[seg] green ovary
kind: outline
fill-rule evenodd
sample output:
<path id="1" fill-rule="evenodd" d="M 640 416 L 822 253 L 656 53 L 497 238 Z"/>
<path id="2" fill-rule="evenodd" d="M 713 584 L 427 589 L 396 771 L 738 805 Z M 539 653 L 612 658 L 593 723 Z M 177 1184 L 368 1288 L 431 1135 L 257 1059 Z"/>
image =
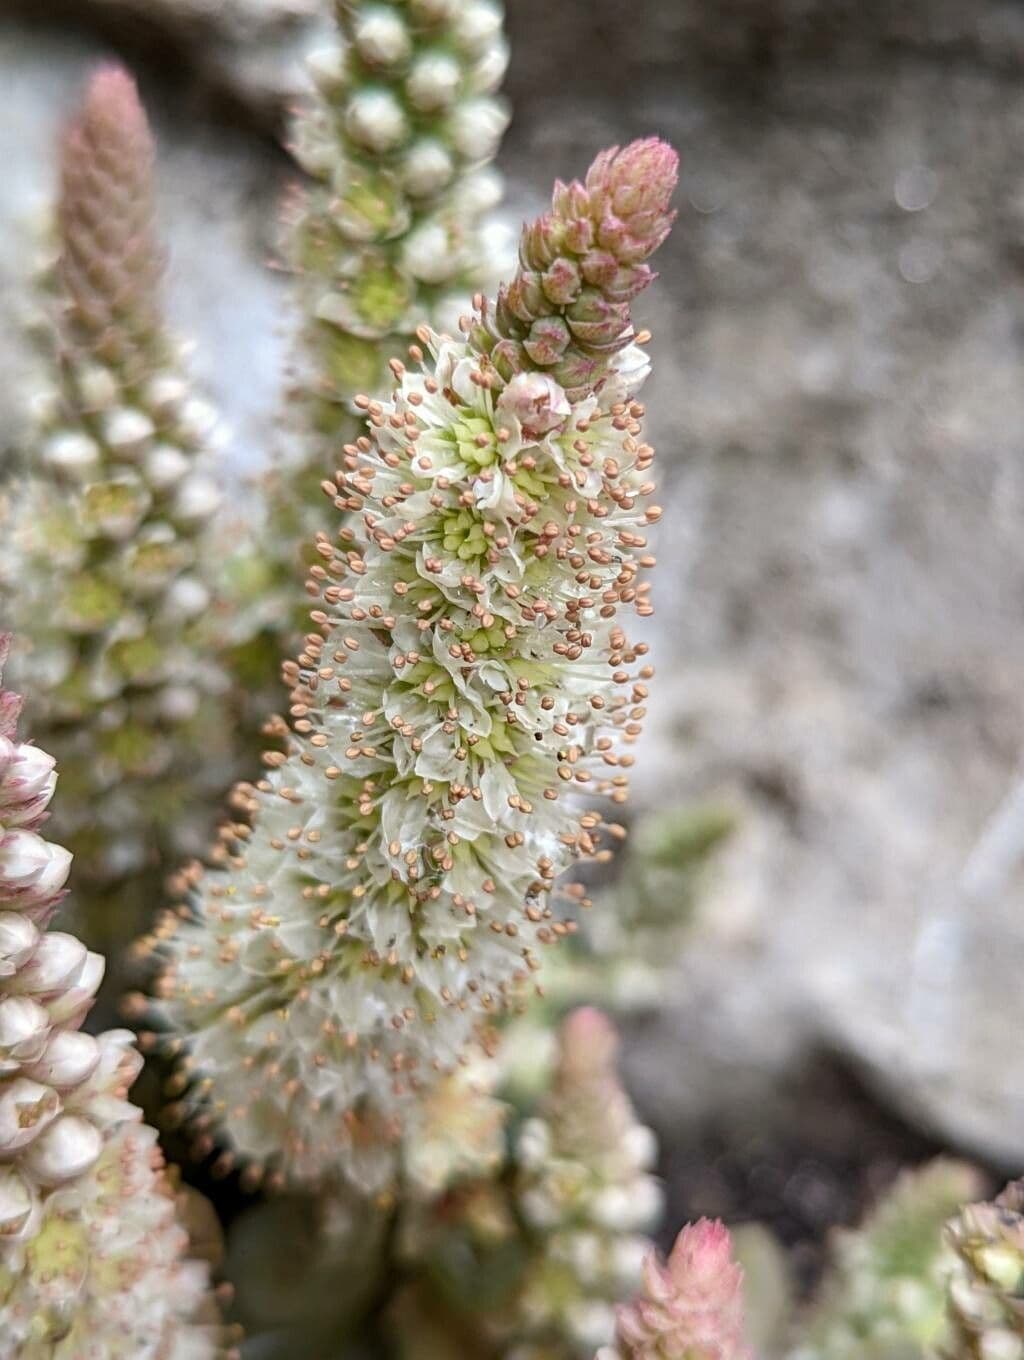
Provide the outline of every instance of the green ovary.
<path id="1" fill-rule="evenodd" d="M 464 509 L 444 516 L 441 522 L 442 545 L 445 551 L 455 555 L 462 561 L 467 562 L 481 559 L 486 555 L 488 543 L 482 522 L 470 511 Z"/>

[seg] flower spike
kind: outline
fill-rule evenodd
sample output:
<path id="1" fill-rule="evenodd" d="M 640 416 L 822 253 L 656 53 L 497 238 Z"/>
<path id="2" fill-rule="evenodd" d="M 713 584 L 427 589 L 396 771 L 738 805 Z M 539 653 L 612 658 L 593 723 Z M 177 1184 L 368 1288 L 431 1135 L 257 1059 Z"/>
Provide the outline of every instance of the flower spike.
<path id="1" fill-rule="evenodd" d="M 273 1161 L 292 1180 L 316 1180 L 342 1170 L 369 1189 L 391 1173 L 381 1140 L 396 1146 L 419 1093 L 459 1062 L 489 1017 L 521 997 L 546 950 L 573 928 L 554 913 L 553 892 L 563 872 L 601 847 L 602 818 L 588 803 L 596 795 L 623 802 L 651 673 L 644 644 L 629 642 L 618 612 L 648 613 L 646 529 L 661 513 L 650 503 L 653 450 L 643 439 L 643 408 L 634 397 L 647 365 L 634 345 L 603 353 L 595 380 L 571 394 L 524 349 L 523 368 L 506 385 L 496 380 L 481 316 L 461 342 L 424 332 L 408 368 L 396 360 L 394 389 L 387 401 L 363 400 L 370 432 L 346 448 L 325 490 L 342 517 L 336 538 L 320 535 L 309 583 L 315 628 L 290 671 L 294 728 L 285 751 L 268 752 L 266 777 L 237 793 L 250 824 L 229 829 L 216 872 L 187 871 L 192 911 L 172 916 L 153 941 L 164 963 L 156 1017 L 186 1051 L 187 1103 L 245 1158 Z M 648 156 L 630 149 L 597 164 L 599 223 L 609 194 L 650 246 L 664 234 L 663 214 L 630 217 L 629 175 L 649 172 Z M 641 191 L 660 206 L 675 180 L 674 156 L 658 154 L 663 179 Z M 621 313 L 620 336 L 633 334 L 628 312 Z"/>
<path id="2" fill-rule="evenodd" d="M 228 754 L 218 702 L 226 683 L 199 634 L 211 605 L 209 521 L 219 501 L 216 486 L 201 466 L 213 413 L 191 396 L 161 312 L 164 259 L 154 222 L 154 144 L 134 82 L 125 71 L 112 67 L 97 72 L 62 142 L 56 257 L 44 303 L 51 323 L 53 386 L 38 405 L 39 430 L 24 473 L 0 504 L 0 589 L 26 658 L 11 658 L 31 681 L 32 722 L 59 759 L 65 783 L 56 825 L 77 858 L 75 905 L 84 936 L 117 954 L 144 925 L 154 883 L 143 878 L 198 848 L 209 834 L 213 803 L 230 779 L 213 757 Z M 194 745 L 210 753 L 200 784 L 188 749 Z"/>
<path id="3" fill-rule="evenodd" d="M 1 1356 L 40 1360 L 76 1357 L 112 1360 L 210 1360 L 222 1354 L 217 1327 L 194 1325 L 192 1318 L 207 1306 L 206 1269 L 183 1258 L 188 1238 L 177 1222 L 174 1201 L 163 1178 L 156 1136 L 124 1096 L 142 1065 L 130 1034 L 120 1029 L 93 1036 L 80 1030 L 103 974 L 103 960 L 71 935 L 46 929 L 62 897 L 72 857 L 39 834 L 56 781 L 53 759 L 18 738 L 13 725 L 20 701 L 0 687 L 0 1274 Z M 0 638 L 0 665 L 7 654 L 7 636 Z"/>

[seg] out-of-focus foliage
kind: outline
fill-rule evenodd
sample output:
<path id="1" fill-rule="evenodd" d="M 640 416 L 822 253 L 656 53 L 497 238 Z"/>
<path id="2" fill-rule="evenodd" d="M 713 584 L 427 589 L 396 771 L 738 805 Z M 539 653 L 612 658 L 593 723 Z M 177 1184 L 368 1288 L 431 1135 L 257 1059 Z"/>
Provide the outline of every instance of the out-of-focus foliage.
<path id="1" fill-rule="evenodd" d="M 958 1260 L 949 1282 L 951 1334 L 943 1352 L 951 1360 L 1020 1360 L 1024 1355 L 1024 1181 L 1013 1182 L 992 1202 L 967 1205 L 948 1226 L 948 1238 Z"/>
<path id="2" fill-rule="evenodd" d="M 835 1232 L 830 1268 L 814 1305 L 802 1321 L 790 1360 L 932 1360 L 950 1340 L 946 1303 L 947 1281 L 953 1267 L 953 1252 L 944 1236 L 944 1225 L 962 1203 L 978 1195 L 981 1180 L 975 1169 L 963 1163 L 938 1159 L 918 1171 L 904 1172 L 859 1228 Z"/>

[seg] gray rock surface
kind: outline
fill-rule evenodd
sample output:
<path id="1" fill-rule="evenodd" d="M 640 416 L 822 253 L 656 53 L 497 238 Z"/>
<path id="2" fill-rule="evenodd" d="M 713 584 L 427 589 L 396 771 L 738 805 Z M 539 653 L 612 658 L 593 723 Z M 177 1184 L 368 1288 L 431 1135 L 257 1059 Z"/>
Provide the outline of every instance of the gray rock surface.
<path id="1" fill-rule="evenodd" d="M 660 671 L 636 775 L 638 807 L 704 795 L 732 798 L 744 821 L 722 864 L 706 934 L 680 966 L 677 1008 L 646 1028 L 632 1064 L 641 1102 L 662 1107 L 661 1126 L 696 1117 L 723 1095 L 755 1106 L 778 1073 L 823 1037 L 852 1055 L 885 1098 L 959 1145 L 1020 1164 L 1024 1116 L 1013 1060 L 1021 1027 L 1022 888 L 1010 865 L 996 891 L 965 898 L 961 875 L 986 822 L 1013 781 L 1024 732 L 1024 392 L 1022 358 L 1024 7 L 990 0 L 919 0 L 903 5 L 797 0 L 725 0 L 721 5 L 653 0 L 511 0 L 513 123 L 504 158 L 512 217 L 532 212 L 553 175 L 578 172 L 600 144 L 658 131 L 680 145 L 684 158 L 679 227 L 661 259 L 662 286 L 644 307 L 657 367 L 648 395 L 664 485 L 656 616 L 649 629 Z M 285 165 L 258 131 L 226 128 L 182 98 L 193 77 L 236 94 L 262 119 L 289 88 L 276 49 L 262 75 L 249 62 L 285 7 L 263 7 L 269 28 L 245 28 L 254 6 L 147 3 L 145 40 L 102 20 L 114 7 L 140 14 L 135 0 L 90 0 L 78 14 L 100 16 L 94 42 L 38 24 L 0 26 L 0 70 L 9 114 L 1 129 L 0 282 L 20 275 L 26 222 L 48 191 L 54 130 L 100 40 L 151 53 L 154 33 L 165 34 L 182 60 L 144 83 L 160 133 L 176 319 L 198 341 L 197 364 L 236 427 L 230 465 L 253 470 L 273 444 L 266 431 L 278 401 L 280 282 L 264 270 Z M 30 364 L 9 326 L 0 336 L 5 425 Z M 301 45 L 311 16 L 302 11 L 287 32 Z"/>

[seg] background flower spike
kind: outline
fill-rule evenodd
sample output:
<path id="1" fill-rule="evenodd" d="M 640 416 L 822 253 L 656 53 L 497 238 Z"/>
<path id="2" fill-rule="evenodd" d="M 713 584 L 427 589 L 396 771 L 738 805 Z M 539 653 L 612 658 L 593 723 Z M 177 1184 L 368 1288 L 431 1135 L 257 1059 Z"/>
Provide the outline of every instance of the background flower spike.
<path id="1" fill-rule="evenodd" d="M 214 422 L 213 412 L 190 393 L 177 346 L 164 327 L 161 293 L 165 261 L 154 226 L 154 144 L 134 82 L 125 71 L 111 66 L 95 74 L 62 142 L 55 257 L 42 300 L 50 322 L 52 389 L 40 406 L 35 444 L 24 452 L 24 473 L 0 500 L 0 573 L 5 617 L 20 633 L 13 673 L 31 677 L 31 721 L 61 762 L 64 795 L 54 825 L 76 856 L 75 928 L 118 961 L 120 951 L 144 927 L 163 873 L 184 853 L 195 852 L 210 834 L 213 806 L 232 779 L 223 695 L 227 682 L 213 658 L 218 640 L 210 583 L 210 522 L 220 496 L 205 464 Z M 191 754 L 203 749 L 201 770 Z"/>
<path id="2" fill-rule="evenodd" d="M 72 856 L 39 835 L 56 783 L 54 759 L 18 737 L 7 717 L 0 725 L 0 1314 L 3 1320 L 0 1356 L 26 1360 L 95 1356 L 110 1360 L 207 1360 L 226 1355 L 209 1292 L 205 1266 L 186 1260 L 187 1235 L 177 1221 L 174 1198 L 165 1180 L 156 1135 L 125 1097 L 142 1064 L 129 1032 L 117 1029 L 94 1036 L 80 1030 L 103 974 L 103 960 L 72 935 L 47 929 L 63 894 Z M 0 684 L 0 713 L 10 716 L 18 706 Z M 7 638 L 0 638 L 0 662 L 6 654 Z"/>

